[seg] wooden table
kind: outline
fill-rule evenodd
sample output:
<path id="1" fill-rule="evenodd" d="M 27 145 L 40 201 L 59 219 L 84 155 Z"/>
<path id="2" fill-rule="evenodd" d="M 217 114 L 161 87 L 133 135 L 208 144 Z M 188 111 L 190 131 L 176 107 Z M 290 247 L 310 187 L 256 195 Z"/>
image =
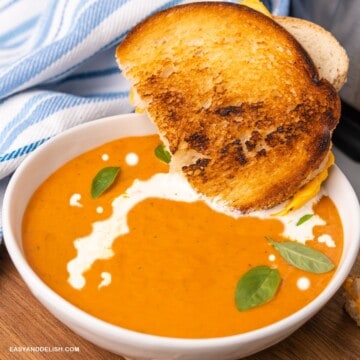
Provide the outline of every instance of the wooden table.
<path id="1" fill-rule="evenodd" d="M 1 244 L 0 249 L 0 360 L 25 359 L 87 359 L 91 360 L 104 359 L 109 360 L 122 358 L 99 348 L 78 336 L 53 317 L 32 295 L 20 277 L 10 259 L 5 247 Z M 340 290 L 319 313 L 291 336 L 282 342 L 262 352 L 247 358 L 246 360 L 313 360 L 317 359 L 332 360 L 355 360 L 360 359 L 360 330 L 344 311 L 342 294 Z M 57 352 L 14 352 L 14 347 L 18 346 L 27 347 L 61 347 L 65 350 Z M 360 273 L 360 256 L 352 271 Z M 65 352 L 66 347 L 72 348 L 73 352 Z"/>

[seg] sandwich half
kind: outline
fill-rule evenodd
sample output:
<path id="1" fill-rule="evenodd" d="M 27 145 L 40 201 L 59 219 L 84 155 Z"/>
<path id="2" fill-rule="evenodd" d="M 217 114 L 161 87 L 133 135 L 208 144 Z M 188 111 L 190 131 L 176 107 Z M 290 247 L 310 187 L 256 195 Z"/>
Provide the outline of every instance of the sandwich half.
<path id="1" fill-rule="evenodd" d="M 324 76 L 320 77 L 318 70 L 309 54 L 290 32 L 293 24 L 286 23 L 286 18 L 273 19 L 246 6 L 219 2 L 203 2 L 177 6 L 154 14 L 135 27 L 117 48 L 116 57 L 120 67 L 132 84 L 134 105 L 144 109 L 157 128 L 162 140 L 172 155 L 171 169 L 182 172 L 193 187 L 206 197 L 213 198 L 227 206 L 245 213 L 256 210 L 270 208 L 291 198 L 302 188 L 323 171 L 329 162 L 332 133 L 340 118 L 340 101 L 337 91 L 346 77 L 346 63 L 342 72 L 345 76 L 334 87 Z M 338 42 L 334 49 L 342 49 Z"/>

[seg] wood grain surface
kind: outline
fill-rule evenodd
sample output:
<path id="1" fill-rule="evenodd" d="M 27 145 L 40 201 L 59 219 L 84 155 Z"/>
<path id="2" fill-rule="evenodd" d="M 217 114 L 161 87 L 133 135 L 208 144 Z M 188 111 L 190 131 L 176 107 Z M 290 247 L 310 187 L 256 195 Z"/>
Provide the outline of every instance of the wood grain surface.
<path id="1" fill-rule="evenodd" d="M 4 245 L 0 245 L 0 360 L 25 359 L 35 360 L 40 359 L 87 359 L 91 360 L 104 359 L 109 360 L 122 358 L 106 351 L 92 344 L 78 336 L 52 316 L 32 295 L 14 267 Z M 324 308 L 314 317 L 287 339 L 276 345 L 255 355 L 246 358 L 246 360 L 338 360 L 360 360 L 360 329 L 343 310 L 343 297 L 340 289 Z M 57 347 L 63 351 L 51 352 L 23 352 L 15 351 L 16 347 Z M 360 273 L 360 256 L 353 269 L 353 273 Z"/>

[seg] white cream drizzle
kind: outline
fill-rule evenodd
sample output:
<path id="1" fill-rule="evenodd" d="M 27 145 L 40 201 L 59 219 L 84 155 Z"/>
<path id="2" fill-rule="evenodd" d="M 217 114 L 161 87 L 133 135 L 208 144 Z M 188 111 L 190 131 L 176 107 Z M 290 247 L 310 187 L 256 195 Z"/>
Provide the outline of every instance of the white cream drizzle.
<path id="1" fill-rule="evenodd" d="M 69 200 L 69 205 L 75 207 L 80 207 L 84 206 L 80 203 L 81 197 L 81 195 L 77 193 L 76 193 L 72 195 Z"/>
<path id="2" fill-rule="evenodd" d="M 125 157 L 125 162 L 130 166 L 135 166 L 137 165 L 139 161 L 139 157 L 136 153 L 132 152 L 129 152 Z"/>
<path id="3" fill-rule="evenodd" d="M 282 234 L 284 237 L 305 244 L 306 241 L 314 239 L 313 228 L 318 225 L 324 225 L 326 224 L 324 220 L 316 214 L 315 215 L 312 206 L 318 201 L 321 196 L 318 195 L 317 197 L 307 203 L 301 208 L 286 215 L 278 217 L 284 225 L 284 230 Z M 313 214 L 313 216 L 309 219 L 300 225 L 296 225 L 300 218 L 308 214 Z"/>
<path id="4" fill-rule="evenodd" d="M 276 260 L 276 256 L 274 254 L 270 254 L 268 257 L 269 261 L 274 262 Z"/>
<path id="5" fill-rule="evenodd" d="M 69 274 L 68 282 L 76 289 L 81 289 L 86 283 L 83 273 L 90 268 L 95 261 L 99 259 L 107 259 L 113 256 L 112 244 L 116 238 L 129 232 L 127 221 L 127 214 L 134 206 L 146 198 L 153 197 L 167 199 L 176 201 L 193 202 L 199 199 L 198 195 L 194 191 L 186 181 L 179 174 L 156 174 L 146 181 L 135 180 L 125 193 L 114 199 L 112 204 L 113 212 L 109 218 L 103 221 L 99 221 L 92 224 L 92 233 L 86 237 L 75 239 L 74 244 L 78 255 L 67 264 L 67 270 Z"/>
<path id="6" fill-rule="evenodd" d="M 331 236 L 327 234 L 324 234 L 318 237 L 318 242 L 323 243 L 324 243 L 329 247 L 336 247 L 335 243 Z"/>
<path id="7" fill-rule="evenodd" d="M 298 289 L 303 291 L 309 289 L 311 284 L 309 278 L 305 277 L 300 277 L 297 281 L 297 285 Z"/>
<path id="8" fill-rule="evenodd" d="M 112 280 L 112 276 L 111 273 L 107 272 L 102 272 L 100 275 L 102 279 L 102 280 L 98 286 L 98 290 L 99 289 L 106 286 L 110 285 Z"/>
<path id="9" fill-rule="evenodd" d="M 186 180 L 181 174 L 174 172 L 156 174 L 146 181 L 135 180 L 125 193 L 114 199 L 112 203 L 112 215 L 108 218 L 104 220 L 92 223 L 92 232 L 87 236 L 75 240 L 74 245 L 77 251 L 77 256 L 67 263 L 67 270 L 69 274 L 68 281 L 73 288 L 80 289 L 87 283 L 83 275 L 85 271 L 89 270 L 94 262 L 99 259 L 110 259 L 114 254 L 112 248 L 112 244 L 116 238 L 129 232 L 127 221 L 127 216 L 130 211 L 135 205 L 148 198 L 158 198 L 186 202 L 188 203 L 203 200 L 209 207 L 215 211 L 226 214 L 234 218 L 238 218 L 243 216 L 241 213 L 232 211 L 222 205 L 217 201 L 202 198 L 199 194 L 195 192 Z M 326 224 L 319 216 L 315 215 L 299 226 L 295 225 L 302 216 L 313 212 L 312 205 L 319 200 L 322 194 L 317 196 L 300 209 L 284 216 L 274 216 L 275 209 L 255 212 L 247 216 L 255 216 L 260 218 L 277 219 L 281 221 L 284 225 L 284 230 L 283 235 L 288 238 L 303 243 L 314 238 L 312 230 L 315 225 L 321 225 Z"/>
<path id="10" fill-rule="evenodd" d="M 281 204 L 269 210 L 265 210 L 253 212 L 251 215 L 264 219 L 277 219 L 283 223 L 284 227 L 282 234 L 284 237 L 304 244 L 306 241 L 314 239 L 313 228 L 318 225 L 325 225 L 325 221 L 320 217 L 314 213 L 313 206 L 325 195 L 325 191 L 322 188 L 318 194 L 299 209 L 291 211 L 286 215 L 280 216 L 272 215 L 277 213 L 284 208 L 285 204 Z M 312 217 L 300 225 L 297 225 L 298 221 L 304 216 L 312 213 Z"/>

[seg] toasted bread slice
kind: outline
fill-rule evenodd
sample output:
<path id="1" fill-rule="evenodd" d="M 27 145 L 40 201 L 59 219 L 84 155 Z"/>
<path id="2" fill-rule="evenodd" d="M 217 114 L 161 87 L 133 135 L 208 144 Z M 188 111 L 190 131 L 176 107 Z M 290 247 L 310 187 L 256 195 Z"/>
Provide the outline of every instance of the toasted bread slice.
<path id="1" fill-rule="evenodd" d="M 335 88 L 338 92 L 342 88 L 346 81 L 349 67 L 349 59 L 345 50 L 339 43 L 335 37 L 329 32 L 320 26 L 307 20 L 291 17 L 276 17 L 273 19 L 282 26 L 295 37 L 308 53 L 316 66 L 320 78 L 327 79 Z"/>
<path id="2" fill-rule="evenodd" d="M 182 5 L 158 12 L 135 27 L 117 49 L 116 56 L 125 75 L 131 82 L 136 92 L 137 104 L 146 109 L 173 156 L 171 166 L 182 170 L 193 187 L 206 196 L 218 199 L 230 207 L 245 212 L 272 207 L 288 199 L 317 174 L 325 165 L 331 144 L 331 134 L 337 123 L 340 115 L 340 101 L 335 89 L 327 80 L 319 78 L 316 68 L 303 47 L 281 26 L 270 18 L 245 6 L 218 2 L 207 2 Z"/>
<path id="3" fill-rule="evenodd" d="M 345 310 L 354 321 L 360 326 L 360 274 L 350 274 L 346 279 L 343 285 L 345 302 L 344 306 Z"/>

